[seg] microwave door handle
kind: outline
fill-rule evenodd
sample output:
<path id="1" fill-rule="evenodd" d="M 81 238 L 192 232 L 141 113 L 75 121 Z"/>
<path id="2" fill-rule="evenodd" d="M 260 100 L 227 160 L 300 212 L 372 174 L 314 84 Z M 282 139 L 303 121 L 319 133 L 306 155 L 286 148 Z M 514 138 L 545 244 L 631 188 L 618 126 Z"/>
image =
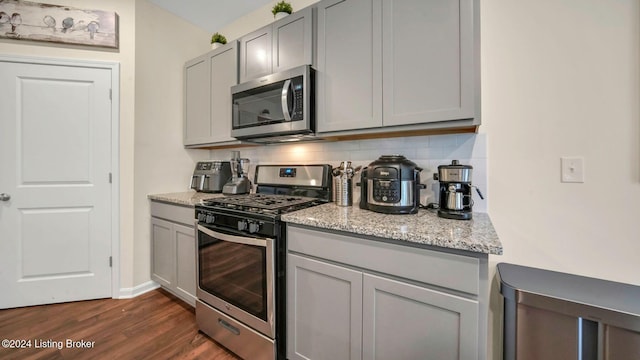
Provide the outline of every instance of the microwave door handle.
<path id="1" fill-rule="evenodd" d="M 290 79 L 285 81 L 282 89 L 281 100 L 282 108 L 285 120 L 287 121 L 291 121 L 291 114 L 289 110 L 288 104 L 289 90 L 291 84 L 291 80 Z"/>

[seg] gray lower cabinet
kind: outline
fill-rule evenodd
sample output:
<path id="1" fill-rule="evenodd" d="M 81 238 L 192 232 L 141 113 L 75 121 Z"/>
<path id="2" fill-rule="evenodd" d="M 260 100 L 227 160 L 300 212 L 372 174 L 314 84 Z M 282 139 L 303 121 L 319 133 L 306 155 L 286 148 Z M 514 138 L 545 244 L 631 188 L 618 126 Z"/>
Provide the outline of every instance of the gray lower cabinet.
<path id="1" fill-rule="evenodd" d="M 187 62 L 184 67 L 184 145 L 188 147 L 199 147 L 209 145 L 227 145 L 240 143 L 231 136 L 232 108 L 230 87 L 238 83 L 238 48 L 237 41 L 232 41 L 225 45 Z"/>
<path id="2" fill-rule="evenodd" d="M 288 359 L 361 359 L 362 323 L 362 272 L 297 255 L 289 254 L 287 258 L 288 280 L 287 324 Z"/>
<path id="3" fill-rule="evenodd" d="M 436 359 L 441 360 L 476 359 L 478 348 L 478 302 L 473 300 L 383 277 L 364 273 L 363 287 L 363 359 Z"/>
<path id="4" fill-rule="evenodd" d="M 289 225 L 288 230 L 287 281 L 287 355 L 289 359 L 435 359 L 439 360 L 486 359 L 486 325 L 488 289 L 486 274 L 486 256 L 466 256 L 388 243 L 371 239 Z"/>
<path id="5" fill-rule="evenodd" d="M 167 290 L 191 305 L 195 307 L 196 291 L 196 246 L 194 222 L 194 208 L 167 204 L 151 201 L 151 278 Z"/>
<path id="6" fill-rule="evenodd" d="M 318 5 L 318 46 L 317 100 L 318 132 L 328 133 L 351 130 L 358 133 L 463 127 L 478 125 L 480 112 L 479 49 L 479 9 L 477 0 L 323 0 Z"/>

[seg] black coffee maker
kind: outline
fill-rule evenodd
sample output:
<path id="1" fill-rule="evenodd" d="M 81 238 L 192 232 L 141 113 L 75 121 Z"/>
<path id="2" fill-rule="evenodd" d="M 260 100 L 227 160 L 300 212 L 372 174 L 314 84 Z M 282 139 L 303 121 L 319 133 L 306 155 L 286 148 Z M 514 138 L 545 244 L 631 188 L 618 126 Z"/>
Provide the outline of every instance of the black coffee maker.
<path id="1" fill-rule="evenodd" d="M 468 220 L 472 218 L 472 209 L 473 205 L 471 176 L 473 167 L 469 165 L 461 165 L 458 160 L 452 160 L 451 165 L 442 165 L 438 166 L 438 174 L 433 176 L 440 182 L 439 187 L 439 205 L 438 216 L 444 218 L 462 220 Z M 478 194 L 482 200 L 482 194 L 478 191 Z"/>

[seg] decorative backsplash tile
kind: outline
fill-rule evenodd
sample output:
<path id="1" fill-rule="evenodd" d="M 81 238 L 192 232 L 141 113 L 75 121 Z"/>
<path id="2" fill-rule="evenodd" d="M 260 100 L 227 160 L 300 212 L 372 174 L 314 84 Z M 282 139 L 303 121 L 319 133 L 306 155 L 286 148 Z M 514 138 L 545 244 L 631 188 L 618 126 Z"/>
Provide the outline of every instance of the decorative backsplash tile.
<path id="1" fill-rule="evenodd" d="M 397 154 L 403 155 L 423 168 L 420 181 L 428 186 L 421 193 L 421 204 L 437 202 L 438 190 L 438 182 L 432 178 L 439 165 L 450 164 L 452 159 L 457 159 L 463 164 L 473 166 L 473 174 L 472 183 L 480 189 L 485 199 L 480 199 L 476 192 L 473 193 L 474 211 L 486 212 L 489 192 L 487 188 L 487 134 L 460 134 L 458 135 L 442 135 L 331 142 L 320 142 L 274 145 L 240 148 L 241 156 L 251 160 L 250 175 L 253 179 L 253 169 L 260 164 L 316 164 L 325 163 L 337 166 L 343 161 L 351 161 L 354 167 L 359 165 L 366 166 L 382 155 Z M 212 150 L 210 154 L 211 159 L 226 160 L 231 157 L 231 150 Z M 359 188 L 354 188 L 354 205 L 359 201 Z"/>

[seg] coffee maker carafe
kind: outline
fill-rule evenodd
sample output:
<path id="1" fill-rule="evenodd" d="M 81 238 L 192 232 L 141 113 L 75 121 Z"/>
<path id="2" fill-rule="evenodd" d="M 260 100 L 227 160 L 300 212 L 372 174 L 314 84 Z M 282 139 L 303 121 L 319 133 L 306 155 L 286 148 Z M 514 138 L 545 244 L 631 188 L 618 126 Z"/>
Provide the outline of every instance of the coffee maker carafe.
<path id="1" fill-rule="evenodd" d="M 469 165 L 461 165 L 458 160 L 452 160 L 451 165 L 442 165 L 438 166 L 437 180 L 439 180 L 439 205 L 438 216 L 444 218 L 462 220 L 468 220 L 472 218 L 472 209 L 473 205 L 471 176 L 473 167 Z M 478 195 L 482 198 L 482 194 L 478 191 Z"/>
<path id="2" fill-rule="evenodd" d="M 250 160 L 246 158 L 240 158 L 240 151 L 233 151 L 231 161 L 230 159 L 232 176 L 230 181 L 223 186 L 223 194 L 245 194 L 250 192 L 251 188 L 251 182 L 248 177 L 248 175 Z"/>

